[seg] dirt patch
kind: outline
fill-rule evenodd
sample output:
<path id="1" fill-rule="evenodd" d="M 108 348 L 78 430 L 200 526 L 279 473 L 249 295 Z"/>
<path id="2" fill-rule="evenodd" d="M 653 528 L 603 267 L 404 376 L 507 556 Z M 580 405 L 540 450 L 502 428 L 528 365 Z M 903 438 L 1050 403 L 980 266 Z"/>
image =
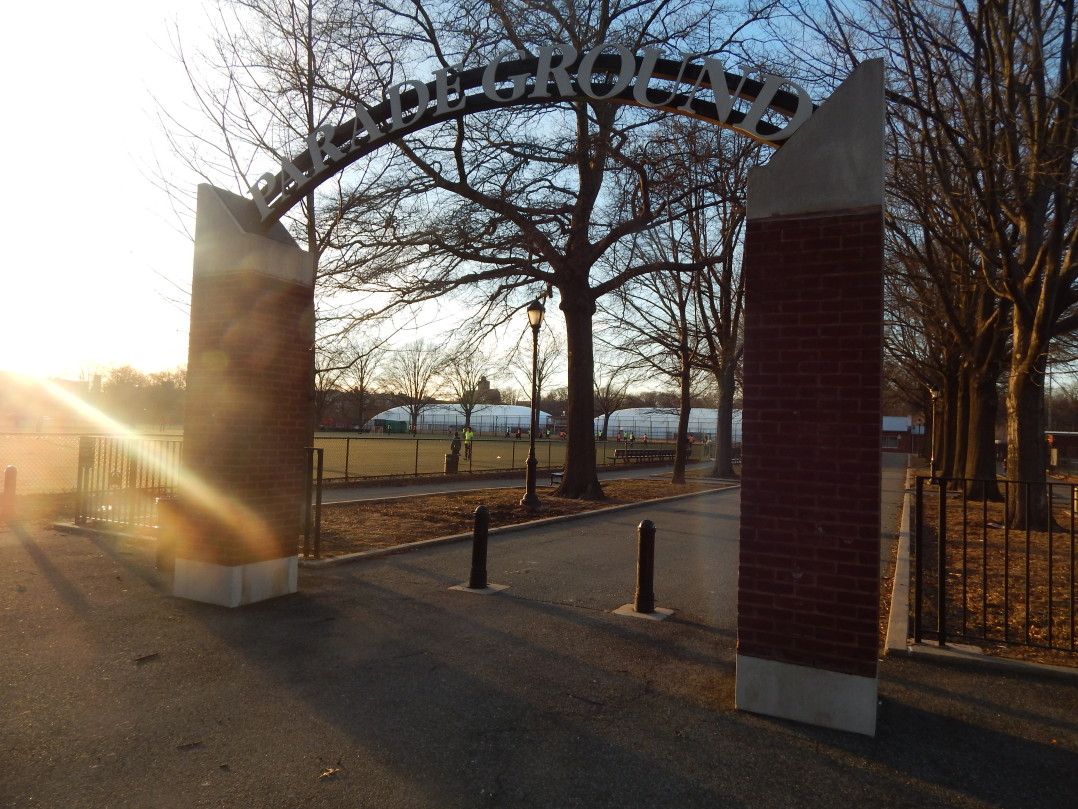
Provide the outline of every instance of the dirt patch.
<path id="1" fill-rule="evenodd" d="M 576 514 L 604 508 L 724 487 L 702 483 L 673 484 L 667 481 L 646 479 L 604 481 L 603 488 L 607 498 L 601 501 L 583 501 L 557 497 L 551 489 L 538 491 L 542 507 L 537 515 L 519 506 L 522 489 L 496 489 L 378 500 L 347 504 L 328 504 L 323 506 L 321 529 L 321 558 L 400 545 L 472 530 L 475 509 L 482 504 L 489 510 L 491 528 L 525 522 L 540 518 Z"/>
<path id="2" fill-rule="evenodd" d="M 991 654 L 1060 665 L 1078 666 L 1078 656 L 1075 652 L 1075 541 L 1072 505 L 1055 501 L 1052 510 L 1056 521 L 1052 531 L 1017 530 L 1006 527 L 1003 503 L 966 500 L 960 492 L 948 492 L 942 503 L 946 518 L 942 521 L 938 486 L 924 485 L 922 533 L 922 567 L 922 636 L 927 639 L 937 638 L 939 581 L 938 570 L 940 528 L 946 525 L 945 562 L 945 616 L 948 640 L 977 645 Z"/>

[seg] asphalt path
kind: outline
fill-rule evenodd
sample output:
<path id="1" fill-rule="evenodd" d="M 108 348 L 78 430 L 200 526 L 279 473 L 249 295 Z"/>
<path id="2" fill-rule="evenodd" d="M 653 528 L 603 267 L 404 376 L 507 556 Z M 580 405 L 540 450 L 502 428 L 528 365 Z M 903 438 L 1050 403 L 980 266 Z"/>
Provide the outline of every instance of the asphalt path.
<path id="1" fill-rule="evenodd" d="M 371 483 L 352 487 L 324 487 L 323 492 L 323 503 L 329 503 L 413 496 L 423 494 L 468 491 L 497 488 L 519 488 L 523 490 L 525 485 L 523 471 L 496 478 L 441 480 L 428 480 L 418 476 L 414 482 L 394 485 Z M 599 480 L 653 478 L 669 478 L 672 468 L 651 466 L 641 467 L 624 466 L 598 470 Z M 537 478 L 537 486 L 539 491 L 549 487 L 549 473 L 539 471 Z M 706 468 L 710 463 L 698 463 L 687 466 L 690 471 Z"/>
<path id="2" fill-rule="evenodd" d="M 733 711 L 734 614 L 739 503 L 737 489 L 491 537 L 489 578 L 510 588 L 499 595 L 481 596 L 448 589 L 467 577 L 468 545 L 445 545 L 348 566 L 301 572 L 301 593 L 233 611 L 184 601 L 163 594 L 147 545 L 29 529 L 0 529 L 0 684 L 0 806 L 31 807 L 677 807 L 1073 807 L 1078 788 L 1078 687 L 1074 679 L 1023 675 L 915 659 L 886 660 L 881 664 L 879 732 L 873 739 Z M 636 524 L 645 517 L 657 522 L 657 603 L 677 611 L 659 624 L 618 616 L 611 611 L 632 598 Z"/>

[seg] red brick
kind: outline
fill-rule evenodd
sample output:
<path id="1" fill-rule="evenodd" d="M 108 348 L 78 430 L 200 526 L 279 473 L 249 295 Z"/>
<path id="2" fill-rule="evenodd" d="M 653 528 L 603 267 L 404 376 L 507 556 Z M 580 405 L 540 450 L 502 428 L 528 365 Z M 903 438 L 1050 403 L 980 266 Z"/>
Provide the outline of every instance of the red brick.
<path id="1" fill-rule="evenodd" d="M 742 653 L 852 673 L 874 673 L 876 657 L 875 620 L 879 556 L 879 448 L 882 311 L 882 216 L 881 212 L 750 221 L 746 238 L 745 269 L 747 285 L 741 555 L 739 582 L 739 642 Z"/>

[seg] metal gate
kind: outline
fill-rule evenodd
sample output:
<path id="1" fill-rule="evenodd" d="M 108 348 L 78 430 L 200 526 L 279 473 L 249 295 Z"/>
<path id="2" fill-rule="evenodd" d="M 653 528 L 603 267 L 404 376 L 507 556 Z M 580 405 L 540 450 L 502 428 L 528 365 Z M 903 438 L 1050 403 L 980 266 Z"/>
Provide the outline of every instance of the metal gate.
<path id="1" fill-rule="evenodd" d="M 76 510 L 75 520 L 77 524 L 111 528 L 118 530 L 145 530 L 157 527 L 156 498 L 173 494 L 178 476 L 182 451 L 182 439 L 99 436 L 80 436 L 79 441 Z"/>

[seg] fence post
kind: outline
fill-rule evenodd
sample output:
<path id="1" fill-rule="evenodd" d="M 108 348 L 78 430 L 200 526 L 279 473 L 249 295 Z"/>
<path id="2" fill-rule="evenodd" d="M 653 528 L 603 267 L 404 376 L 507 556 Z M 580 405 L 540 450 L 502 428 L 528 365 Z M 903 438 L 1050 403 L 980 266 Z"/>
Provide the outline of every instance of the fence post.
<path id="1" fill-rule="evenodd" d="M 95 439 L 90 436 L 79 436 L 78 452 L 77 493 L 76 502 L 76 515 L 75 520 L 76 524 L 86 524 L 89 508 L 89 497 L 91 472 L 94 466 L 95 446 Z"/>
<path id="2" fill-rule="evenodd" d="M 916 479 L 915 498 L 915 518 L 914 549 L 915 562 L 914 593 L 914 643 L 921 643 L 923 568 L 923 490 L 924 478 L 919 475 Z"/>
<path id="3" fill-rule="evenodd" d="M 418 436 L 415 440 L 415 449 L 414 472 L 414 476 L 418 476 L 419 448 L 419 441 Z"/>
<path id="4" fill-rule="evenodd" d="M 655 527 L 652 521 L 645 519 L 638 524 L 638 550 L 637 583 L 634 601 L 634 610 L 639 613 L 649 614 L 655 612 L 654 599 L 654 555 Z"/>
<path id="5" fill-rule="evenodd" d="M 310 558 L 311 552 L 312 507 L 312 464 L 315 450 L 312 446 L 307 453 L 307 465 L 305 477 L 303 534 L 303 558 Z"/>
<path id="6" fill-rule="evenodd" d="M 349 480 L 350 451 L 351 438 L 346 438 L 345 469 L 345 474 L 344 475 L 346 484 Z"/>
<path id="7" fill-rule="evenodd" d="M 946 645 L 946 554 L 947 532 L 946 495 L 947 489 L 945 480 L 941 478 L 939 482 L 939 509 L 938 542 L 937 605 L 937 619 L 938 643 L 941 647 Z"/>
<path id="8" fill-rule="evenodd" d="M 323 482 L 324 460 L 324 448 L 317 448 L 317 470 L 315 494 L 314 529 L 314 555 L 316 559 L 321 559 L 320 548 L 320 537 L 321 515 Z"/>
<path id="9" fill-rule="evenodd" d="M 17 467 L 10 465 L 5 468 L 3 493 L 0 499 L 0 520 L 13 521 L 16 519 L 16 510 L 15 501 L 17 478 Z"/>

